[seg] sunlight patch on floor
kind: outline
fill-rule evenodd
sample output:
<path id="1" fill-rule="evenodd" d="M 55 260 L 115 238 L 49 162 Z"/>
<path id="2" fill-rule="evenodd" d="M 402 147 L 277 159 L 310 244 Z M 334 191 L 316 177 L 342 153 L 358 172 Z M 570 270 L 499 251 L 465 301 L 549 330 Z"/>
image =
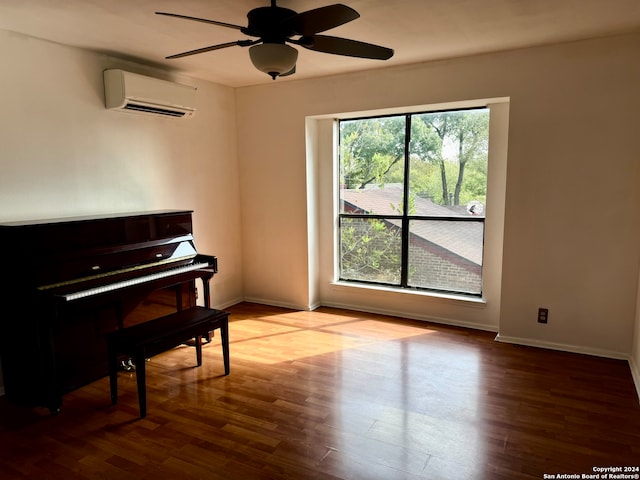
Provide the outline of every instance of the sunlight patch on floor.
<path id="1" fill-rule="evenodd" d="M 383 323 L 372 320 L 345 317 L 337 321 L 335 315 L 327 315 L 327 322 L 317 321 L 318 314 L 313 316 L 313 322 L 307 312 L 296 312 L 260 319 L 235 320 L 230 325 L 230 343 L 234 358 L 240 358 L 270 364 L 296 360 L 302 358 L 346 350 L 382 342 L 436 333 L 432 330 L 404 324 Z"/>

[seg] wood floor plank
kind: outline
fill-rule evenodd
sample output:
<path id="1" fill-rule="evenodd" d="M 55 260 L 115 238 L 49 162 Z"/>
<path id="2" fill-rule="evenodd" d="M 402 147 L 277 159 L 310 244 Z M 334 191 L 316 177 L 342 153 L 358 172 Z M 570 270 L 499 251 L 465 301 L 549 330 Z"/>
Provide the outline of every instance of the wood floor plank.
<path id="1" fill-rule="evenodd" d="M 147 417 L 139 420 L 135 374 L 119 373 L 119 404 L 110 406 L 108 379 L 102 379 L 66 395 L 61 414 L 52 417 L 46 410 L 20 408 L 0 397 L 0 480 L 175 479 L 276 480 L 405 479 L 535 480 L 547 474 L 590 474 L 594 466 L 640 466 L 640 405 L 627 362 L 494 342 L 492 333 L 330 308 L 307 312 L 244 303 L 230 308 L 231 374 L 224 377 L 219 337 L 203 347 L 203 366 L 195 368 L 192 348 L 183 346 L 151 359 L 147 366 Z"/>

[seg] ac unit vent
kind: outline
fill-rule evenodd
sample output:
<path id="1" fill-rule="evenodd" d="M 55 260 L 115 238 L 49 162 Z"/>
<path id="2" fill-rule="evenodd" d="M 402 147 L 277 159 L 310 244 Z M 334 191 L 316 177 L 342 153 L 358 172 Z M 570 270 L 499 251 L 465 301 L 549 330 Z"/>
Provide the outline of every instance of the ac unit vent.
<path id="1" fill-rule="evenodd" d="M 163 115 L 177 117 L 183 117 L 187 114 L 184 112 L 174 111 L 162 108 L 142 105 L 139 104 L 127 103 L 124 107 L 125 110 Z"/>

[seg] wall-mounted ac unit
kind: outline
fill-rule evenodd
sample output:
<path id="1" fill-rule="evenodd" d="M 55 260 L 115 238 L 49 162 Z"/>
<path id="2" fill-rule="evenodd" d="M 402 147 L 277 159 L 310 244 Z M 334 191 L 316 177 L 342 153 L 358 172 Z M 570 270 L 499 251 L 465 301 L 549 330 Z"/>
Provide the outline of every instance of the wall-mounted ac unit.
<path id="1" fill-rule="evenodd" d="M 196 88 L 189 86 L 158 79 L 116 69 L 104 70 L 105 104 L 106 108 L 129 112 L 183 118 L 187 118 L 195 114 L 195 98 Z"/>

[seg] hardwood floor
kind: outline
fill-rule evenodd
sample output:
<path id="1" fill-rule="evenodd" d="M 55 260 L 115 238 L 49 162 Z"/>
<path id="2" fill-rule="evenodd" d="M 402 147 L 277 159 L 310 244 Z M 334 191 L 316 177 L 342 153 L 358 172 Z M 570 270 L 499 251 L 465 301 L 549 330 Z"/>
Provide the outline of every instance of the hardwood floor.
<path id="1" fill-rule="evenodd" d="M 193 347 L 181 347 L 151 359 L 147 366 L 147 418 L 139 419 L 134 374 L 119 373 L 119 403 L 111 407 L 107 377 L 65 396 L 61 414 L 52 417 L 47 410 L 19 408 L 0 398 L 0 479 L 118 479 L 386 479 L 543 479 L 545 474 L 594 474 L 593 467 L 640 466 L 640 407 L 627 362 L 503 344 L 494 341 L 494 334 L 322 307 L 314 312 L 300 312 L 243 303 L 230 309 L 231 375 L 224 378 L 219 336 L 203 348 L 203 366 L 196 368 Z"/>

